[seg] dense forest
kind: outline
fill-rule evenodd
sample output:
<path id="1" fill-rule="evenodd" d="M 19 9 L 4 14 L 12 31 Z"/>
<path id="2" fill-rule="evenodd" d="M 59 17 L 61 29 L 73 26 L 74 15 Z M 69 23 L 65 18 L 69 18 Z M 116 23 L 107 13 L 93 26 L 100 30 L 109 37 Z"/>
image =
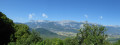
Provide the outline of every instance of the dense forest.
<path id="1" fill-rule="evenodd" d="M 118 45 L 120 44 L 120 40 L 116 41 L 118 42 L 110 43 L 111 42 L 107 41 L 107 37 L 108 37 L 104 32 L 108 30 L 103 26 L 91 25 L 90 25 L 86 22 L 87 23 L 83 25 L 84 27 L 80 29 L 79 28 L 79 33 L 77 33 L 77 35 L 75 37 L 62 39 L 56 38 L 49 39 L 45 39 L 41 38 L 41 37 L 40 33 L 34 30 L 30 31 L 29 27 L 27 25 L 23 24 L 15 24 L 11 19 L 7 18 L 7 16 L 1 12 L 0 13 L 0 38 L 1 36 L 0 41 L 0 45 Z"/>

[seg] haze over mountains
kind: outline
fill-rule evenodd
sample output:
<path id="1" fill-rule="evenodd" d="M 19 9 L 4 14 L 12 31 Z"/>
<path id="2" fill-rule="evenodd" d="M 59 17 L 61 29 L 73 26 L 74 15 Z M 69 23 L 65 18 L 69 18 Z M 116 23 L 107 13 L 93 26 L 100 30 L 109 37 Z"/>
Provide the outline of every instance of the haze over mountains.
<path id="1" fill-rule="evenodd" d="M 70 20 L 56 21 L 42 20 L 31 20 L 30 22 L 24 23 L 26 24 L 31 28 L 35 29 L 39 28 L 43 28 L 50 31 L 59 35 L 66 36 L 75 36 L 77 32 L 80 32 L 78 30 L 83 27 L 83 24 L 87 23 L 85 22 L 78 22 Z M 107 29 L 106 34 L 111 35 L 120 35 L 119 31 L 120 33 L 120 26 L 104 25 L 102 26 L 105 26 Z M 100 26 L 100 24 L 92 23 L 87 22 L 91 25 L 93 24 L 98 25 Z"/>

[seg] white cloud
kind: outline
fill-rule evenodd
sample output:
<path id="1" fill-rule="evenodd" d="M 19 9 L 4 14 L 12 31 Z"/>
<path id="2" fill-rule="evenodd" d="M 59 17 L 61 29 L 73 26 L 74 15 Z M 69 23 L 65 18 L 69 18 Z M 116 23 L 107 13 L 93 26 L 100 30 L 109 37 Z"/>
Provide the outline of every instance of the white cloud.
<path id="1" fill-rule="evenodd" d="M 32 19 L 35 14 L 31 13 L 31 15 L 30 13 L 28 18 L 31 19 Z"/>
<path id="2" fill-rule="evenodd" d="M 88 18 L 88 15 L 86 14 L 83 16 L 86 18 Z"/>
<path id="3" fill-rule="evenodd" d="M 47 18 L 49 17 L 44 13 L 43 12 L 42 17 Z"/>
<path id="4" fill-rule="evenodd" d="M 100 16 L 100 19 L 103 19 L 103 16 Z"/>

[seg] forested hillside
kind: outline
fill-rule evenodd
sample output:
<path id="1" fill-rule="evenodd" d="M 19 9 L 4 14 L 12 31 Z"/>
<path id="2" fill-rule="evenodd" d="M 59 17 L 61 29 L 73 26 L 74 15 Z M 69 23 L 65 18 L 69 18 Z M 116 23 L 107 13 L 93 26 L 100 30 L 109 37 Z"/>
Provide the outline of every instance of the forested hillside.
<path id="1" fill-rule="evenodd" d="M 58 35 L 56 34 L 55 34 L 44 29 L 40 29 L 41 30 L 40 33 L 37 31 L 35 30 L 40 30 L 38 29 L 30 31 L 29 29 L 30 29 L 27 25 L 23 24 L 18 24 L 12 23 L 14 22 L 10 19 L 6 17 L 6 15 L 1 12 L 0 13 L 0 37 L 1 35 L 0 41 L 0 45 L 119 45 L 120 43 L 120 41 L 114 42 L 116 43 L 109 43 L 111 42 L 107 41 L 107 37 L 109 37 L 105 34 L 105 30 L 106 31 L 108 30 L 103 26 L 93 25 L 95 24 L 91 25 L 90 25 L 86 22 L 87 23 L 83 24 L 83 28 L 80 28 L 78 33 L 77 33 L 75 37 L 68 38 L 64 39 L 55 38 L 49 39 L 44 39 L 43 41 L 43 37 L 42 39 L 40 34 L 44 34 L 48 35 L 51 34 Z M 41 32 L 42 31 L 44 32 Z"/>
<path id="2" fill-rule="evenodd" d="M 0 13 L 0 38 L 1 36 L 0 40 L 0 44 L 2 44 L 3 45 L 3 44 L 7 45 L 10 41 L 15 41 L 14 36 L 15 30 L 14 25 L 15 25 L 12 20 L 6 17 L 6 15 L 1 12 Z M 11 36 L 13 39 L 10 39 Z"/>
<path id="3" fill-rule="evenodd" d="M 45 39 L 50 38 L 58 38 L 63 39 L 67 37 L 60 35 L 59 35 L 46 29 L 42 28 L 38 28 L 34 29 L 34 30 L 40 33 L 41 37 Z"/>

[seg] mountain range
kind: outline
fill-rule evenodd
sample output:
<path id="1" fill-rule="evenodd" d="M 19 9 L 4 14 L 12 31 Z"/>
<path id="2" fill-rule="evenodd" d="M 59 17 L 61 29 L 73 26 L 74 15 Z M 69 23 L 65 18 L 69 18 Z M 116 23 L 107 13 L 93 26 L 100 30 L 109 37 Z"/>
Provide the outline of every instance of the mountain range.
<path id="1" fill-rule="evenodd" d="M 83 27 L 83 24 L 87 23 L 85 22 L 79 22 L 70 20 L 56 21 L 42 20 L 32 20 L 26 23 L 23 23 L 29 26 L 30 28 L 35 29 L 39 28 L 43 28 L 50 31 L 59 35 L 66 36 L 75 36 L 77 32 L 78 34 L 79 31 L 78 30 Z M 105 33 L 109 35 L 120 35 L 119 31 L 120 33 L 120 26 L 104 25 L 101 26 L 105 26 L 107 30 Z M 99 25 L 101 24 L 91 23 L 88 22 L 88 24 L 93 25 L 91 24 Z"/>

